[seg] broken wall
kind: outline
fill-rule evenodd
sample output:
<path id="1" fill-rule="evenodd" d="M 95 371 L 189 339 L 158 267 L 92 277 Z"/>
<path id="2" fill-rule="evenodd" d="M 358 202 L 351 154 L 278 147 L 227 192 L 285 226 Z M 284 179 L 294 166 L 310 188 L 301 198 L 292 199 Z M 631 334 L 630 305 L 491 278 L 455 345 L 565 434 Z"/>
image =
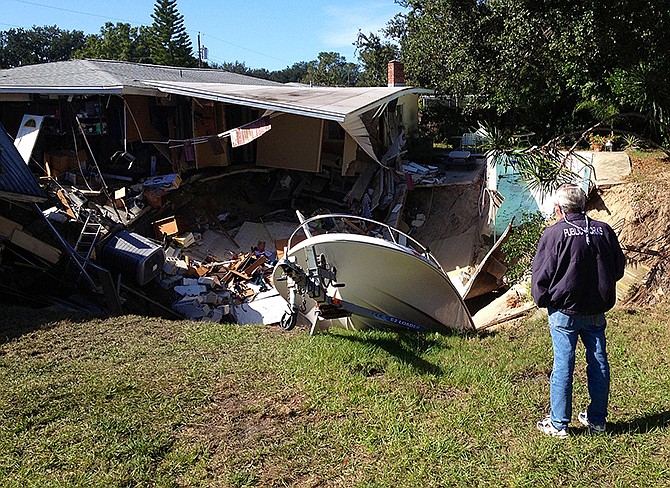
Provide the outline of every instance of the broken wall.
<path id="1" fill-rule="evenodd" d="M 413 231 L 412 236 L 424 245 L 429 248 L 446 272 L 459 267 L 464 268 L 475 264 L 483 253 L 484 248 L 481 237 L 486 221 L 486 211 L 480 207 L 481 186 L 483 182 L 483 173 L 474 183 L 424 188 L 416 188 L 408 193 L 407 212 L 422 213 L 426 216 L 425 224 Z"/>
<path id="2" fill-rule="evenodd" d="M 193 137 L 208 136 L 215 136 L 220 133 L 225 132 L 228 128 L 226 122 L 225 105 L 206 100 L 199 100 L 193 99 L 192 107 L 193 125 Z M 226 166 L 230 164 L 229 150 L 227 142 L 216 138 L 212 138 L 213 143 L 199 144 L 195 145 L 195 161 L 198 168 L 213 166 Z"/>
<path id="3" fill-rule="evenodd" d="M 257 140 L 257 164 L 270 167 L 312 172 L 321 172 L 321 149 L 323 137 L 323 120 L 309 117 L 287 114 L 282 114 L 272 118 L 272 129 Z"/>

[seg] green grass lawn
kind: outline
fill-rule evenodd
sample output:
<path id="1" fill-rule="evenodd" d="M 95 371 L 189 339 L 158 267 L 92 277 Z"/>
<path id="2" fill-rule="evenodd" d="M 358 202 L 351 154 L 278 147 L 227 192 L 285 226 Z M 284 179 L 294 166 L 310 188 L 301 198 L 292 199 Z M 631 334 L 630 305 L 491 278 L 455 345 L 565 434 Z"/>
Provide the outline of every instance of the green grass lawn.
<path id="1" fill-rule="evenodd" d="M 563 441 L 539 434 L 534 425 L 548 411 L 551 360 L 550 337 L 544 320 L 530 319 L 507 331 L 481 336 L 402 335 L 393 333 L 355 333 L 337 329 L 311 338 L 305 331 L 282 332 L 276 328 L 168 321 L 133 316 L 85 320 L 16 308 L 0 308 L 0 485 L 4 487 L 45 486 L 348 486 L 375 487 L 473 486 L 670 486 L 670 305 L 651 311 L 617 311 L 609 315 L 608 339 L 613 382 L 607 435 L 590 437 L 576 422 L 576 413 L 587 405 L 583 348 L 578 351 L 571 437 Z"/>

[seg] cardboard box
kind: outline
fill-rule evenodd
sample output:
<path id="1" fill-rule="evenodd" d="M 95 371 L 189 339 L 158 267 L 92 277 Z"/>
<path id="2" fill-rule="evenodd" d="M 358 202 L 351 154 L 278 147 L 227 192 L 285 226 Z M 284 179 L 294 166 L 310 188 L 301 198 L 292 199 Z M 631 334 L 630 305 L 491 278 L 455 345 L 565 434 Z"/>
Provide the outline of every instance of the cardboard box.
<path id="1" fill-rule="evenodd" d="M 164 234 L 168 236 L 172 236 L 183 233 L 189 230 L 188 225 L 188 219 L 180 215 L 169 217 L 153 222 L 153 226 L 156 238 L 162 239 Z"/>
<path id="2" fill-rule="evenodd" d="M 47 176 L 55 177 L 70 170 L 79 168 L 79 162 L 81 162 L 84 169 L 86 167 L 85 163 L 87 159 L 85 150 L 80 150 L 76 152 L 69 150 L 54 150 L 52 151 L 45 151 L 43 157 Z"/>
<path id="3" fill-rule="evenodd" d="M 147 201 L 152 208 L 157 209 L 161 209 L 165 205 L 167 192 L 157 187 L 149 187 L 144 190 L 143 196 Z"/>

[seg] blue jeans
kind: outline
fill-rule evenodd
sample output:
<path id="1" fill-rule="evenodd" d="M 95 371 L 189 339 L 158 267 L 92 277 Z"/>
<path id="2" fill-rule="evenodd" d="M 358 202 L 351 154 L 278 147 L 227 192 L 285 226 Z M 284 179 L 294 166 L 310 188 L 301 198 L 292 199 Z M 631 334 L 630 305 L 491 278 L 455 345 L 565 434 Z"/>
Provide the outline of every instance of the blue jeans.
<path id="1" fill-rule="evenodd" d="M 584 316 L 570 316 L 553 309 L 548 309 L 554 356 L 554 360 L 550 383 L 551 421 L 557 429 L 566 429 L 572 417 L 572 395 L 573 375 L 575 364 L 575 352 L 578 339 L 580 336 L 586 350 L 587 376 L 590 403 L 587 409 L 587 417 L 592 424 L 604 424 L 606 420 L 610 381 L 610 372 L 607 355 L 605 334 L 606 320 L 604 314 Z"/>

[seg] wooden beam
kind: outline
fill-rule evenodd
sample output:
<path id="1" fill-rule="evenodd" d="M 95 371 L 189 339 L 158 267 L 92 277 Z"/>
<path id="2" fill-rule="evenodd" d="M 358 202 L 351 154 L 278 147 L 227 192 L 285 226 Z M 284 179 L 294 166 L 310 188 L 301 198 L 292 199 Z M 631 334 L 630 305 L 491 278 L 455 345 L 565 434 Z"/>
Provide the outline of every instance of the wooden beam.
<path id="1" fill-rule="evenodd" d="M 15 230 L 20 230 L 23 228 L 22 225 L 0 215 L 0 235 L 7 238 L 11 238 Z"/>
<path id="2" fill-rule="evenodd" d="M 61 255 L 61 250 L 43 242 L 20 229 L 16 229 L 11 236 L 10 242 L 28 251 L 53 264 L 57 263 Z"/>
<path id="3" fill-rule="evenodd" d="M 251 276 L 257 268 L 264 264 L 267 260 L 267 258 L 265 255 L 261 255 L 253 262 L 242 269 L 241 272 L 249 276 Z"/>

